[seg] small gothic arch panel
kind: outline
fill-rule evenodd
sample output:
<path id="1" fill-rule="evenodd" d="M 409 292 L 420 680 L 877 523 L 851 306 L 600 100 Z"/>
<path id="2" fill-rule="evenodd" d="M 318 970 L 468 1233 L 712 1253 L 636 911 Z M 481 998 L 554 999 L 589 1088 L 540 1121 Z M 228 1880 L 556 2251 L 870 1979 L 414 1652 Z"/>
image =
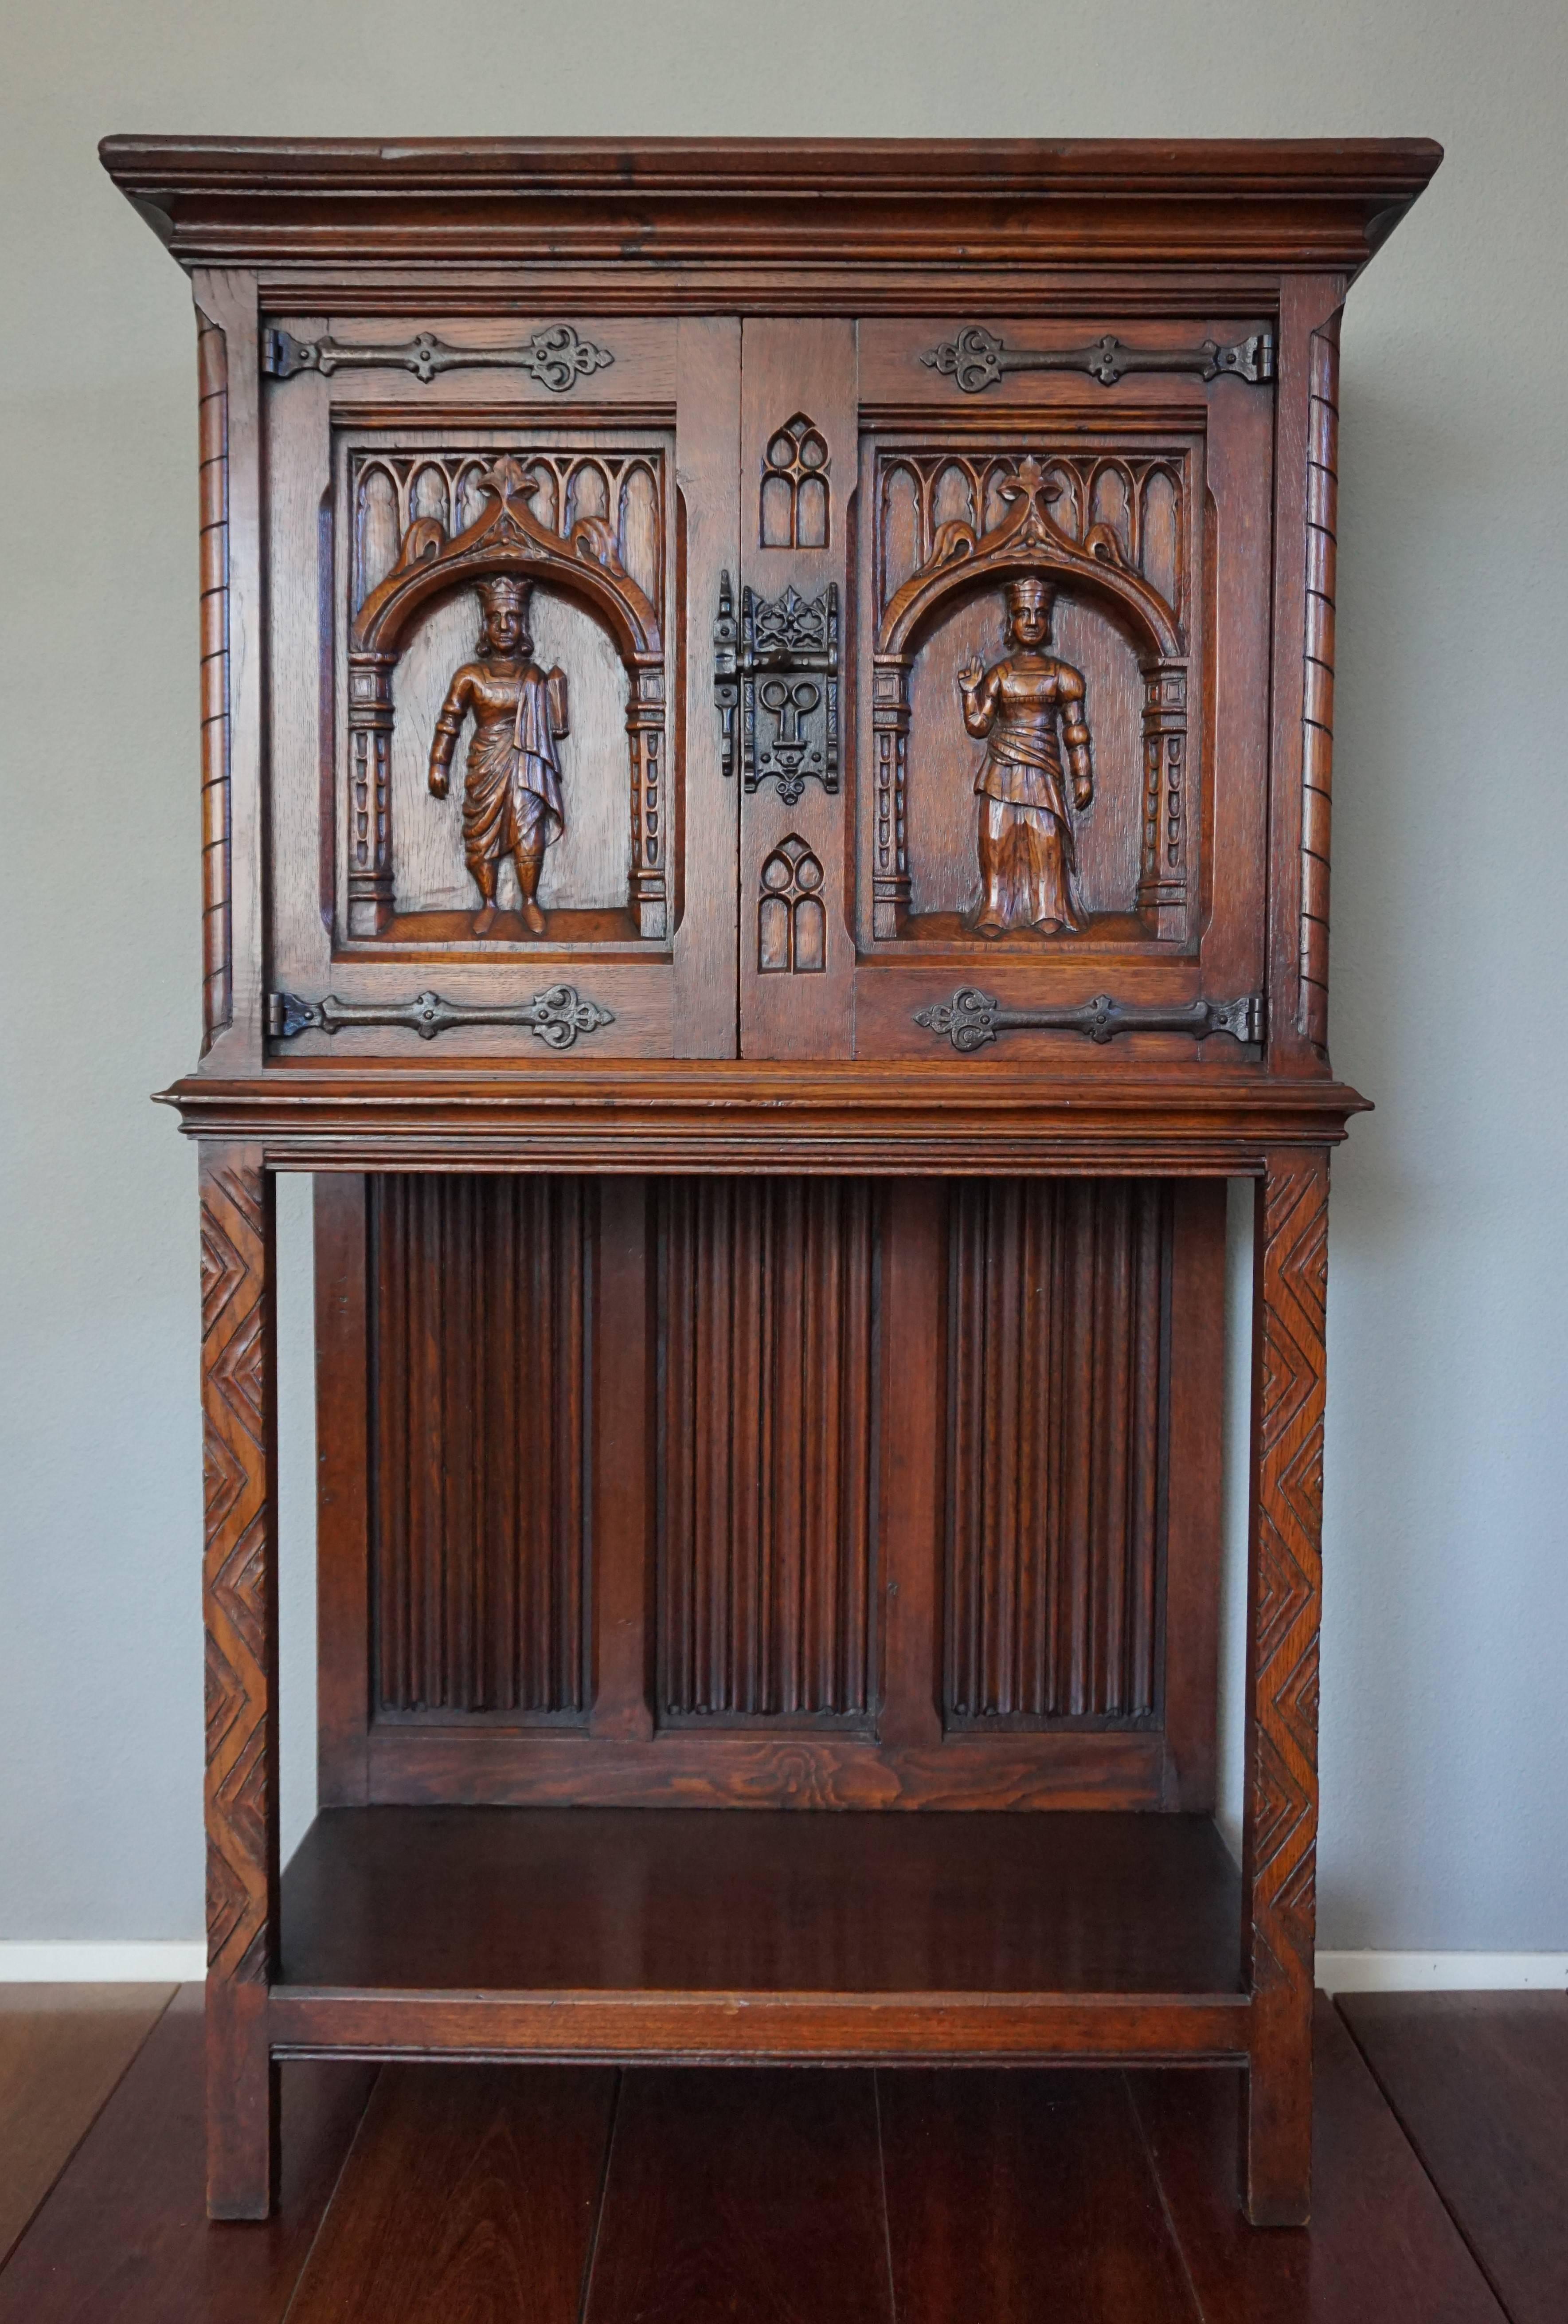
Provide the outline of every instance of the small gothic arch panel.
<path id="1" fill-rule="evenodd" d="M 791 834 L 766 858 L 761 870 L 758 918 L 758 973 L 813 973 L 826 971 L 826 913 L 821 893 L 825 876 L 821 862 L 804 840 Z"/>
<path id="2" fill-rule="evenodd" d="M 825 437 L 807 414 L 798 412 L 768 440 L 760 493 L 760 545 L 763 548 L 821 549 L 829 547 L 831 521 L 828 448 Z"/>

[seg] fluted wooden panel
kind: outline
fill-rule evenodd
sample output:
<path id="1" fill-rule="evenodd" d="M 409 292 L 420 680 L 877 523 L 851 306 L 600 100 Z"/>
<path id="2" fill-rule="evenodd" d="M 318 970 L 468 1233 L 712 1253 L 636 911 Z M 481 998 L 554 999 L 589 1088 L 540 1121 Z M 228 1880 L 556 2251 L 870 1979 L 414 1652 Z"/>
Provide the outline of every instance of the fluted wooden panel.
<path id="1" fill-rule="evenodd" d="M 698 1720 L 865 1720 L 874 1706 L 872 1505 L 878 1192 L 868 1181 L 714 1180 L 667 1181 L 658 1195 L 659 1412 L 658 1717 L 666 1724 Z"/>
<path id="2" fill-rule="evenodd" d="M 945 1712 L 949 1728 L 1073 1719 L 1139 1720 L 1158 1709 L 1162 1323 L 1169 1263 L 1170 1208 L 1167 1192 L 1156 1182 L 1003 1180 L 955 1185 L 949 1209 L 947 1542 Z"/>
<path id="3" fill-rule="evenodd" d="M 374 1176 L 369 1181 L 372 1511 L 373 1686 L 380 1714 L 473 1713 L 578 1722 L 587 1715 L 588 1425 L 592 1182 L 568 1177 Z"/>

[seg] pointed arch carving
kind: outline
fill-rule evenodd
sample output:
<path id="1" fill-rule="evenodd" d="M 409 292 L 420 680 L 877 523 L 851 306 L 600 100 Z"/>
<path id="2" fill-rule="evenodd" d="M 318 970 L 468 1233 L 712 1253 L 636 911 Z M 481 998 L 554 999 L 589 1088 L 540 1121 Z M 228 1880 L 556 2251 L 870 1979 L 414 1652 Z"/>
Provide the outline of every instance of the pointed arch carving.
<path id="1" fill-rule="evenodd" d="M 410 514 L 393 568 L 366 594 L 351 625 L 348 656 L 348 722 L 350 733 L 348 921 L 350 936 L 381 934 L 392 916 L 392 834 L 390 821 L 393 672 L 417 615 L 437 597 L 503 574 L 556 587 L 585 603 L 605 623 L 630 678 L 627 724 L 632 775 L 631 900 L 641 936 L 662 938 L 668 932 L 664 644 L 657 605 L 622 562 L 616 514 L 590 512 L 573 517 L 566 537 L 546 527 L 530 505 L 541 488 L 536 466 L 503 454 L 475 478 L 470 462 L 463 463 L 462 493 L 474 484 L 483 497 L 479 515 L 452 537 L 434 514 Z M 608 510 L 619 506 L 600 459 Z"/>
<path id="2" fill-rule="evenodd" d="M 976 515 L 1000 504 L 1001 519 L 983 531 L 959 517 L 942 520 L 928 493 L 923 512 L 924 562 L 880 606 L 873 668 L 872 935 L 881 940 L 899 936 L 912 902 L 906 836 L 911 671 L 919 646 L 956 598 L 1033 574 L 1097 602 L 1132 638 L 1143 681 L 1143 831 L 1137 908 L 1152 934 L 1179 941 L 1186 934 L 1191 872 L 1187 775 L 1188 660 L 1178 582 L 1174 604 L 1167 601 L 1140 569 L 1141 480 L 1126 459 L 1107 452 L 1076 483 L 1059 465 L 1029 454 L 986 465 Z M 1115 524 L 1093 517 L 1098 480 L 1111 474 L 1122 484 L 1126 544 Z M 1054 519 L 1053 507 L 1066 497 L 1073 534 Z M 907 456 L 893 450 L 887 467 L 915 472 Z"/>
<path id="3" fill-rule="evenodd" d="M 1113 538 L 1095 540 L 1096 528 L 1080 543 L 1055 523 L 1049 511 L 1065 488 L 1053 481 L 1032 454 L 1024 456 L 997 489 L 1007 511 L 1001 523 L 984 534 L 957 519 L 936 527 L 928 560 L 895 593 L 882 612 L 877 642 L 877 657 L 909 657 L 951 594 L 986 580 L 1003 582 L 1025 573 L 1040 573 L 1059 583 L 1070 582 L 1111 602 L 1133 629 L 1141 655 L 1178 659 L 1185 649 L 1175 613 L 1137 570 L 1123 558 Z"/>

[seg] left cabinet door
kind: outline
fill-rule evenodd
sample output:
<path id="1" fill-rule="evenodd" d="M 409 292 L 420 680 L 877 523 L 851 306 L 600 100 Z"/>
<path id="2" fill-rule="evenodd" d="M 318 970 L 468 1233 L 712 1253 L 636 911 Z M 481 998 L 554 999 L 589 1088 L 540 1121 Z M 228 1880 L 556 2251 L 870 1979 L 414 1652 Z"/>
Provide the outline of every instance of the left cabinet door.
<path id="1" fill-rule="evenodd" d="M 681 609 L 709 604 L 735 559 L 741 335 L 733 319 L 535 315 L 446 317 L 405 311 L 396 317 L 265 316 L 262 334 L 263 546 L 266 595 L 267 1035 L 272 1056 L 368 1056 L 437 1064 L 734 1055 L 736 1047 L 736 787 L 721 775 L 708 656 L 687 653 Z"/>

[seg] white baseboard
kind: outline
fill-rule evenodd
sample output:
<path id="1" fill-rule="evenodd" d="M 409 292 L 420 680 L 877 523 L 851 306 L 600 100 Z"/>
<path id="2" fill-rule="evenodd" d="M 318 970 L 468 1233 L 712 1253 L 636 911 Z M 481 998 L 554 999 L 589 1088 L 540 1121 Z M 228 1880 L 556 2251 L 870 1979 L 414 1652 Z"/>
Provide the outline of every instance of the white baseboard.
<path id="1" fill-rule="evenodd" d="M 1568 1952 L 1397 1951 L 1396 1950 L 1318 1950 L 1315 1962 L 1316 1984 L 1329 1993 L 1346 1992 L 1531 1989 L 1568 1990 Z"/>
<path id="2" fill-rule="evenodd" d="M 1320 1950 L 1316 1956 L 1316 1983 L 1329 1993 L 1374 1991 L 1542 1989 L 1568 1990 L 1568 1952 Z M 0 1941 L 0 1983 L 36 1982 L 176 1983 L 205 1978 L 206 1947 L 197 1941 Z"/>
<path id="3" fill-rule="evenodd" d="M 205 1978 L 208 1960 L 205 1941 L 0 1941 L 0 1983 L 36 1982 L 41 1983 L 177 1983 Z"/>

